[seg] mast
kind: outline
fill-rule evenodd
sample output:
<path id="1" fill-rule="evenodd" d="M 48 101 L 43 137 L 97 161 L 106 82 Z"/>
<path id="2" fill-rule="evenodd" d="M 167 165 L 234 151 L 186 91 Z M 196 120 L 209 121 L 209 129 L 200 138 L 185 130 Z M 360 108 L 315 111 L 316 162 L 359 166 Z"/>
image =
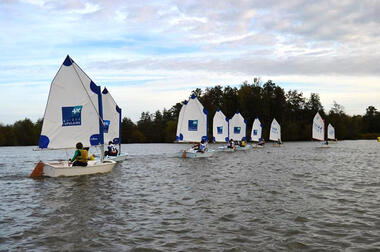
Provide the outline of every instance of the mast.
<path id="1" fill-rule="evenodd" d="M 116 109 L 119 114 L 119 151 L 118 155 L 122 154 L 121 153 L 121 130 L 122 120 L 121 122 L 122 114 L 122 109 L 116 105 Z"/>

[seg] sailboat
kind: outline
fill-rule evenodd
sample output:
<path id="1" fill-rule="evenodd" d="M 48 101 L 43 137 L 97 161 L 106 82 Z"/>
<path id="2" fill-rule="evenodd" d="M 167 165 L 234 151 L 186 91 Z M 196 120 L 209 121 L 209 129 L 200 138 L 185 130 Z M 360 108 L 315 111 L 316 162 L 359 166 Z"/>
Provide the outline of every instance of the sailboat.
<path id="1" fill-rule="evenodd" d="M 195 142 L 199 143 L 201 141 L 207 142 L 208 138 L 207 125 L 208 127 L 207 111 L 199 101 L 194 94 L 190 97 L 189 101 L 185 101 L 180 111 L 178 120 L 176 138 L 176 142 Z M 177 156 L 184 158 L 193 158 L 208 157 L 212 155 L 214 151 L 209 149 L 207 149 L 203 152 L 190 148 L 190 149 L 181 151 Z"/>
<path id="2" fill-rule="evenodd" d="M 236 112 L 234 116 L 229 120 L 229 138 L 235 141 L 242 141 L 246 142 L 246 121 L 243 117 L 239 112 Z M 236 150 L 245 150 L 249 149 L 250 145 L 245 145 L 244 147 L 236 145 Z"/>
<path id="3" fill-rule="evenodd" d="M 327 139 L 337 141 L 337 139 L 335 137 L 335 131 L 334 127 L 330 124 L 329 123 L 327 130 Z"/>
<path id="4" fill-rule="evenodd" d="M 104 126 L 101 87 L 95 84 L 75 62 L 68 56 L 67 56 L 52 82 L 50 88 L 48 100 L 45 110 L 41 134 L 39 141 L 39 149 L 72 149 L 78 142 L 82 143 L 84 147 L 99 146 L 103 149 L 104 141 Z M 103 159 L 103 153 L 101 153 L 101 160 L 88 161 L 87 167 L 77 166 L 71 166 L 68 161 L 55 161 L 39 162 L 32 173 L 30 177 L 41 176 L 57 177 L 60 176 L 73 176 L 98 173 L 111 172 L 116 163 L 115 161 Z"/>
<path id="5" fill-rule="evenodd" d="M 275 118 L 274 118 L 271 124 L 269 139 L 269 140 L 274 141 L 275 141 L 274 146 L 278 146 L 277 147 L 281 146 L 282 142 L 281 139 L 281 127 L 278 122 L 277 122 Z"/>
<path id="6" fill-rule="evenodd" d="M 228 119 L 220 109 L 217 109 L 213 119 L 213 142 L 225 143 L 229 141 L 229 121 Z M 218 148 L 218 151 L 225 151 L 230 152 L 235 151 L 235 148 L 227 148 L 227 146 L 222 146 Z"/>
<path id="7" fill-rule="evenodd" d="M 126 160 L 127 154 L 121 152 L 121 121 L 122 115 L 121 117 L 122 112 L 121 108 L 117 105 L 107 88 L 104 88 L 102 92 L 104 128 L 104 139 L 105 143 L 111 142 L 119 145 L 118 156 L 106 156 L 104 160 L 113 160 L 119 162 Z"/>
<path id="8" fill-rule="evenodd" d="M 254 143 L 255 142 L 252 146 L 252 147 L 257 148 L 262 148 L 264 147 L 264 143 L 262 137 L 262 125 L 259 119 L 257 118 L 256 117 L 253 123 L 251 134 L 251 139 Z"/>
<path id="9" fill-rule="evenodd" d="M 320 147 L 328 147 L 327 143 L 326 145 L 325 142 L 325 126 L 324 121 L 318 112 L 317 112 L 315 116 L 314 116 L 312 128 L 312 138 L 323 142 L 323 145 Z"/>

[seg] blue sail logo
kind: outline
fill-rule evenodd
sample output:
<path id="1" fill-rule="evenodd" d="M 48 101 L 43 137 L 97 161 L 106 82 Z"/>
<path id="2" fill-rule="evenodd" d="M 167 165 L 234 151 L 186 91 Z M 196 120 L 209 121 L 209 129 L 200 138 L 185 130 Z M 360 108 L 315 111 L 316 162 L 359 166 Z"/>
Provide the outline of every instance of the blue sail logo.
<path id="1" fill-rule="evenodd" d="M 81 118 L 82 106 L 80 105 L 81 106 L 62 107 L 62 126 L 77 126 L 81 125 Z"/>

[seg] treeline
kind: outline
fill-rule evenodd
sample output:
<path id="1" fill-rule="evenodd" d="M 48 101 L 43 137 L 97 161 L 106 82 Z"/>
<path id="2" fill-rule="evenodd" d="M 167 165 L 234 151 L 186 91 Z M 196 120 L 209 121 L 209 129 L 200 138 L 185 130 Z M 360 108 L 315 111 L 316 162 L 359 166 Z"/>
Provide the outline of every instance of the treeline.
<path id="1" fill-rule="evenodd" d="M 238 110 L 247 121 L 247 135 L 249 137 L 253 121 L 257 116 L 263 124 L 263 137 L 268 140 L 270 124 L 274 117 L 281 125 L 282 141 L 311 140 L 311 126 L 314 115 L 319 112 L 326 122 L 326 126 L 330 123 L 334 126 L 337 139 L 373 139 L 380 135 L 380 114 L 375 107 L 369 105 L 364 115 L 358 115 L 350 116 L 346 114 L 343 107 L 335 102 L 330 110 L 326 112 L 321 104 L 319 95 L 315 93 L 306 98 L 303 93 L 296 90 L 291 90 L 287 92 L 282 88 L 271 81 L 262 84 L 256 77 L 252 83 L 244 82 L 239 88 L 228 86 L 215 86 L 204 90 L 198 89 L 192 91 L 208 111 L 209 133 L 210 141 L 212 137 L 212 125 L 213 117 L 218 107 L 230 119 Z M 167 110 L 153 112 L 142 112 L 140 119 L 136 124 L 125 116 L 122 121 L 122 143 L 147 143 L 174 142 L 176 133 L 177 119 L 184 100 Z M 42 119 L 33 124 L 28 118 L 10 125 L 4 126 L 0 124 L 0 146 L 31 145 L 37 145 L 42 124 Z"/>

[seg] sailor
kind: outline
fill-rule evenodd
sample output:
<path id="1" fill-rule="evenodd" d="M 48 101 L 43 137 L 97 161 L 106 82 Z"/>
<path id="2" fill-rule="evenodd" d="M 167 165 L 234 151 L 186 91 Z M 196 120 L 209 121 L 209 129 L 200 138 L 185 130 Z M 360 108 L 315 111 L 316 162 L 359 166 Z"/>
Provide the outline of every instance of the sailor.
<path id="1" fill-rule="evenodd" d="M 84 147 L 83 149 L 87 151 L 88 153 L 88 160 L 95 160 L 95 155 L 93 154 L 90 155 L 89 152 L 89 147 Z"/>
<path id="2" fill-rule="evenodd" d="M 118 152 L 118 151 L 114 145 L 112 141 L 109 141 L 107 148 L 107 151 L 105 152 L 105 156 L 117 156 Z"/>
<path id="3" fill-rule="evenodd" d="M 72 159 L 69 160 L 69 162 L 73 162 L 72 166 L 87 166 L 88 158 L 88 151 L 84 149 L 83 148 L 83 144 L 80 142 L 79 141 L 76 145 L 76 150 Z"/>
<path id="4" fill-rule="evenodd" d="M 191 149 L 195 150 L 199 150 L 200 146 L 200 143 L 197 143 L 191 147 L 193 148 Z"/>
<path id="5" fill-rule="evenodd" d="M 265 143 L 264 139 L 260 138 L 258 145 L 259 145 L 263 146 Z"/>
<path id="6" fill-rule="evenodd" d="M 235 145 L 233 139 L 231 139 L 230 138 L 229 143 L 227 147 L 228 148 L 234 149 Z"/>
<path id="7" fill-rule="evenodd" d="M 206 151 L 207 147 L 207 145 L 203 139 L 202 138 L 201 143 L 199 146 L 198 152 L 200 152 L 204 153 Z"/>
<path id="8" fill-rule="evenodd" d="M 240 147 L 245 147 L 246 145 L 246 143 L 243 139 L 240 143 Z"/>
<path id="9" fill-rule="evenodd" d="M 281 145 L 282 143 L 280 139 L 278 139 L 277 144 Z"/>

